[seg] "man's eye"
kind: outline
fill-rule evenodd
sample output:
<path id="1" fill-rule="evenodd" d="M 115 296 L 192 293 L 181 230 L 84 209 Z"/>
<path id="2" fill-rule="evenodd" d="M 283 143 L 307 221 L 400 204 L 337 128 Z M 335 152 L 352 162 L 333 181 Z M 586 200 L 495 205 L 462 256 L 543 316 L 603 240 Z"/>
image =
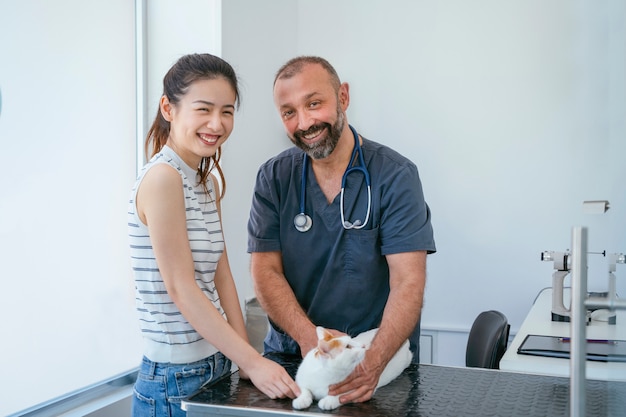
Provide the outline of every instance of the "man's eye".
<path id="1" fill-rule="evenodd" d="M 291 116 L 292 114 L 293 116 L 293 111 L 284 111 L 282 114 L 283 118 L 287 118 Z"/>

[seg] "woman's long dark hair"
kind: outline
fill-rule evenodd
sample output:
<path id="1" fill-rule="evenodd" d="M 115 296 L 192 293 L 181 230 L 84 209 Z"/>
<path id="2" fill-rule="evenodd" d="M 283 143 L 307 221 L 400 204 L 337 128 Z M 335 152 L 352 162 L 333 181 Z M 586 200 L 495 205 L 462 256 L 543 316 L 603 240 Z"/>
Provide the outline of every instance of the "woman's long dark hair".
<path id="1" fill-rule="evenodd" d="M 173 105 L 177 104 L 193 82 L 200 80 L 208 80 L 222 78 L 229 82 L 235 93 L 237 107 L 239 106 L 240 98 L 237 76 L 232 66 L 219 57 L 209 54 L 189 54 L 180 58 L 166 74 L 163 80 L 163 93 Z M 166 143 L 170 132 L 170 122 L 164 119 L 159 108 L 155 118 L 146 136 L 144 150 L 149 159 L 160 151 Z M 206 182 L 211 171 L 215 168 L 222 184 L 220 198 L 225 194 L 226 184 L 223 172 L 219 164 L 221 156 L 221 145 L 212 157 L 203 157 L 198 168 L 198 173 L 200 177 L 200 182 L 206 190 Z"/>

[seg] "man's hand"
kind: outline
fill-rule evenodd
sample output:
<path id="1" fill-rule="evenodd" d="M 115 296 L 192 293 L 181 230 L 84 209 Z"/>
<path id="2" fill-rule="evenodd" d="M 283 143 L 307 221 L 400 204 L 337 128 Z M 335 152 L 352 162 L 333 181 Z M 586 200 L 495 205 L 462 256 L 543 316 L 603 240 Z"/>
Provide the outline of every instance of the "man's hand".
<path id="1" fill-rule="evenodd" d="M 364 402 L 372 398 L 380 377 L 384 369 L 377 358 L 368 351 L 364 359 L 345 380 L 337 384 L 329 386 L 329 395 L 339 395 L 341 404 Z"/>

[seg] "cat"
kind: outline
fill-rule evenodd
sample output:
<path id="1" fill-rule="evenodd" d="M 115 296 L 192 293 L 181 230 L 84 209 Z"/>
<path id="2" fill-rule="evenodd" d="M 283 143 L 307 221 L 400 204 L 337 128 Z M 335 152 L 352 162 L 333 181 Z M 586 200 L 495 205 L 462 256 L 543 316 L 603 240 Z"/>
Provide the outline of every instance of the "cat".
<path id="1" fill-rule="evenodd" d="M 339 337 L 335 337 L 323 327 L 317 327 L 318 346 L 307 353 L 297 371 L 295 380 L 301 391 L 300 395 L 292 401 L 292 408 L 297 409 L 309 408 L 314 399 L 318 400 L 318 407 L 323 410 L 332 410 L 340 406 L 339 396 L 328 396 L 329 386 L 344 380 L 364 358 L 366 352 L 378 329 L 373 329 L 362 333 L 353 338 L 346 335 Z M 387 365 L 380 377 L 376 388 L 386 385 L 402 373 L 410 364 L 413 356 L 409 348 L 408 339 L 398 351 Z"/>

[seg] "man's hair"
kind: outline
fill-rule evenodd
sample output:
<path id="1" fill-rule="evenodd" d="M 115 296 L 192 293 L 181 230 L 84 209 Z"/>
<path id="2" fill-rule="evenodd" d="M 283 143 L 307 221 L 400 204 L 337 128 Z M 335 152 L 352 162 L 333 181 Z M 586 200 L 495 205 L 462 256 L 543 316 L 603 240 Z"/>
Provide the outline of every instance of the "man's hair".
<path id="1" fill-rule="evenodd" d="M 279 79 L 288 79 L 300 73 L 306 65 L 315 64 L 321 65 L 329 75 L 334 89 L 338 91 L 341 83 L 338 75 L 334 68 L 326 59 L 316 56 L 300 56 L 291 59 L 280 68 L 277 72 L 274 81 L 274 86 Z"/>

